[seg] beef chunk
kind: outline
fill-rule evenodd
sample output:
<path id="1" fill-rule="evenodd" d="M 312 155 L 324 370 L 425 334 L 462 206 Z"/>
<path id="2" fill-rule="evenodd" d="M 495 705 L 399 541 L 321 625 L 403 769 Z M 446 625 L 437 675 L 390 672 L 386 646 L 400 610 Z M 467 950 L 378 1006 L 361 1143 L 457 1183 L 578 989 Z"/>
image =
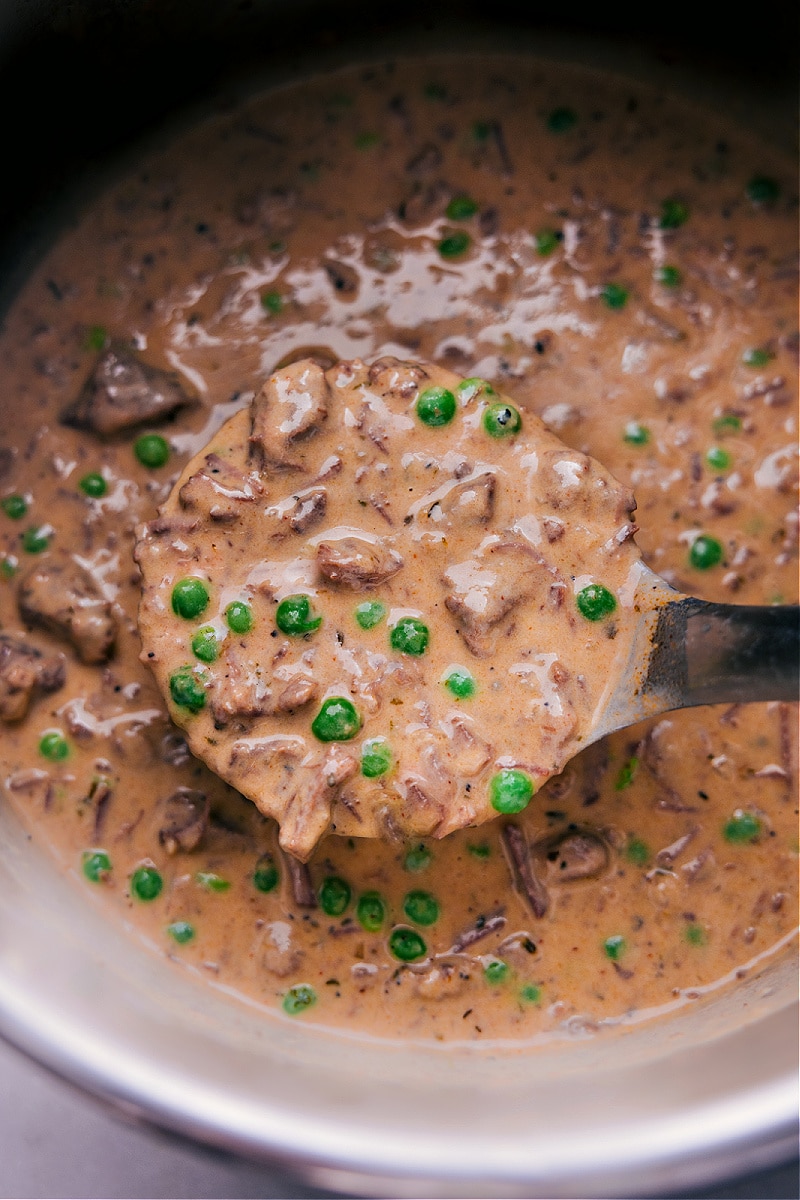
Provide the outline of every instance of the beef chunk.
<path id="1" fill-rule="evenodd" d="M 277 714 L 290 713 L 317 699 L 319 692 L 319 685 L 315 680 L 299 676 L 290 681 L 279 693 L 270 710 L 271 714 Z"/>
<path id="2" fill-rule="evenodd" d="M 442 763 L 438 747 L 432 741 L 421 747 L 416 771 L 403 773 L 398 781 L 398 789 L 401 793 L 402 803 L 395 816 L 404 834 L 416 837 L 425 837 L 437 832 L 452 806 L 456 790 L 454 779 Z"/>
<path id="3" fill-rule="evenodd" d="M 264 797 L 263 806 L 256 797 L 256 806 L 269 815 L 281 811 L 279 844 L 287 854 L 302 862 L 306 861 L 320 838 L 329 827 L 333 802 L 342 783 L 358 770 L 358 760 L 337 745 L 330 746 L 321 762 L 303 762 L 306 751 L 305 739 L 295 736 L 273 736 L 234 743 L 230 762 L 243 775 L 258 778 L 260 794 Z"/>
<path id="4" fill-rule="evenodd" d="M 355 774 L 358 768 L 358 760 L 341 748 L 333 744 L 327 752 L 321 765 L 302 767 L 297 773 L 297 785 L 289 800 L 281 820 L 279 843 L 282 848 L 301 861 L 307 860 L 319 840 L 330 825 L 332 804 L 342 783 Z"/>
<path id="5" fill-rule="evenodd" d="M 149 366 L 131 355 L 116 349 L 109 349 L 102 355 L 77 399 L 62 412 L 61 419 L 65 424 L 90 431 L 102 437 L 114 435 L 144 423 L 165 417 L 190 402 L 174 375 Z"/>
<path id="6" fill-rule="evenodd" d="M 452 733 L 450 747 L 453 765 L 459 776 L 474 777 L 485 767 L 492 757 L 492 747 L 474 731 L 473 723 L 459 715 L 451 721 Z"/>
<path id="7" fill-rule="evenodd" d="M 520 543 L 498 543 L 489 547 L 483 555 L 449 567 L 443 581 L 449 590 L 445 600 L 446 609 L 459 621 L 459 631 L 470 650 L 477 656 L 487 656 L 493 647 L 492 633 L 504 618 L 521 604 L 535 601 L 546 602 L 554 572 L 530 548 Z"/>
<path id="8" fill-rule="evenodd" d="M 292 457 L 297 442 L 312 436 L 328 416 L 329 388 L 322 368 L 309 358 L 287 365 L 268 379 L 253 403 L 250 442 L 252 455 L 262 468 L 300 470 L 302 465 Z"/>
<path id="9" fill-rule="evenodd" d="M 383 396 L 406 401 L 414 397 L 429 375 L 421 365 L 401 360 L 391 356 L 386 356 L 375 361 L 368 370 L 368 380 L 369 386 Z"/>
<path id="10" fill-rule="evenodd" d="M 164 801 L 164 816 L 159 832 L 159 842 L 171 856 L 178 851 L 192 851 L 198 846 L 205 832 L 209 817 L 209 802 L 204 792 L 181 786 Z"/>
<path id="11" fill-rule="evenodd" d="M 267 508 L 267 515 L 277 520 L 281 526 L 288 525 L 292 532 L 302 534 L 308 532 L 322 520 L 327 508 L 327 490 L 322 487 L 309 487 L 286 498 Z M 281 528 L 274 536 L 283 537 L 286 531 Z"/>
<path id="12" fill-rule="evenodd" d="M 487 471 L 472 479 L 464 479 L 434 493 L 431 501 L 415 505 L 418 518 L 424 517 L 436 527 L 452 527 L 461 528 L 465 526 L 488 524 L 494 512 L 496 477 L 494 473 Z"/>
<path id="13" fill-rule="evenodd" d="M 264 493 L 260 481 L 213 453 L 206 455 L 204 467 L 189 478 L 179 491 L 179 499 L 182 507 L 197 511 L 214 521 L 225 522 L 236 520 L 242 503 L 251 503 Z"/>
<path id="14" fill-rule="evenodd" d="M 321 574 L 328 582 L 343 585 L 358 591 L 373 588 L 382 584 L 399 572 L 403 566 L 403 558 L 381 541 L 372 541 L 352 536 L 328 542 L 320 542 L 317 548 L 317 563 Z"/>
<path id="15" fill-rule="evenodd" d="M 20 720 L 25 716 L 34 693 L 46 694 L 61 688 L 65 677 L 64 659 L 59 655 L 46 655 L 25 641 L 7 634 L 0 634 L 0 719 L 9 722 Z"/>
<path id="16" fill-rule="evenodd" d="M 272 696 L 269 686 L 260 676 L 241 663 L 233 651 L 228 651 L 225 661 L 226 671 L 215 678 L 211 688 L 211 709 L 216 727 L 223 728 L 231 722 L 247 720 L 267 714 L 271 710 Z"/>
<path id="17" fill-rule="evenodd" d="M 36 567 L 21 581 L 18 596 L 19 611 L 26 622 L 39 625 L 71 642 L 83 662 L 89 664 L 103 663 L 110 655 L 117 632 L 117 624 L 112 608 L 89 573 L 70 558 L 50 558 Z"/>

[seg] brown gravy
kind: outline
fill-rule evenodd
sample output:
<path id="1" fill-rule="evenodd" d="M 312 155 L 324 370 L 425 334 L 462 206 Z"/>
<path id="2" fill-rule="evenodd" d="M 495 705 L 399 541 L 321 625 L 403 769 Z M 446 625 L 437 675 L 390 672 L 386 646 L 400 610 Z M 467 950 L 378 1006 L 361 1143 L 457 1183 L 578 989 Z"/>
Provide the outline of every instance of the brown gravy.
<path id="1" fill-rule="evenodd" d="M 524 813 L 432 842 L 325 838 L 301 872 L 278 847 L 276 825 L 189 755 L 139 654 L 134 528 L 154 516 L 185 466 L 279 364 L 304 349 L 342 359 L 421 359 L 488 380 L 578 449 L 592 454 L 637 494 L 638 540 L 650 565 L 686 593 L 753 604 L 796 601 L 796 193 L 793 167 L 770 149 L 667 98 L 616 80 L 514 58 L 392 64 L 345 72 L 261 97 L 192 130 L 101 196 L 45 257 L 7 314 L 0 342 L 8 414 L 2 451 L 0 629 L 47 658 L 17 660 L 2 748 L 4 796 L 86 893 L 169 955 L 281 1014 L 393 1037 L 522 1040 L 650 1017 L 752 969 L 790 940 L 797 918 L 797 710 L 781 704 L 679 713 L 595 745 L 539 790 Z M 120 348 L 125 387 L 161 398 L 143 424 L 89 427 L 79 402 L 110 348 Z M 169 461 L 148 467 L 132 449 L 143 431 L 166 439 Z M 537 915 L 525 862 L 547 892 L 546 913 Z M 151 442 L 143 457 L 158 463 L 161 444 Z"/>

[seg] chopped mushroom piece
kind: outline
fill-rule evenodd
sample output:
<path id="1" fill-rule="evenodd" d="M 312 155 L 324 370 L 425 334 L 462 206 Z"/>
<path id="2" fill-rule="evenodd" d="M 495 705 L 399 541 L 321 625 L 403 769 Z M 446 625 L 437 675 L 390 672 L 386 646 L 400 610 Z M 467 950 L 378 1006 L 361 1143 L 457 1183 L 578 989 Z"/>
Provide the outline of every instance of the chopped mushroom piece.
<path id="1" fill-rule="evenodd" d="M 20 584 L 18 599 L 20 613 L 27 623 L 39 625 L 51 632 L 70 641 L 77 651 L 81 661 L 88 664 L 101 663 L 110 656 L 117 633 L 117 622 L 113 614 L 111 603 L 105 599 L 91 575 L 71 558 L 50 558 L 33 568 Z"/>
<path id="2" fill-rule="evenodd" d="M 569 883 L 578 880 L 596 878 L 607 869 L 609 862 L 609 849 L 603 838 L 596 832 L 587 830 L 569 830 L 563 833 L 536 843 L 533 849 L 535 856 L 542 864 L 549 884 Z"/>
<path id="3" fill-rule="evenodd" d="M 209 801 L 205 793 L 195 789 L 181 786 L 164 801 L 164 814 L 159 833 L 159 841 L 170 855 L 183 851 L 195 850 L 200 843 L 207 827 L 210 809 Z"/>
<path id="4" fill-rule="evenodd" d="M 77 399 L 62 412 L 62 420 L 65 424 L 90 431 L 102 437 L 112 436 L 147 422 L 163 418 L 189 403 L 189 399 L 182 390 L 175 375 L 157 369 L 118 349 L 109 349 L 101 356 Z"/>
<path id="5" fill-rule="evenodd" d="M 549 906 L 549 896 L 545 885 L 536 875 L 526 837 L 520 827 L 512 823 L 508 823 L 503 828 L 501 837 L 512 869 L 512 873 L 518 881 L 534 915 L 539 919 L 545 915 Z"/>
<path id="6" fill-rule="evenodd" d="M 9 722 L 19 721 L 26 715 L 33 696 L 38 693 L 47 694 L 57 690 L 63 685 L 65 677 L 65 665 L 62 655 L 48 655 L 21 639 L 7 634 L 0 634 L 0 719 Z"/>

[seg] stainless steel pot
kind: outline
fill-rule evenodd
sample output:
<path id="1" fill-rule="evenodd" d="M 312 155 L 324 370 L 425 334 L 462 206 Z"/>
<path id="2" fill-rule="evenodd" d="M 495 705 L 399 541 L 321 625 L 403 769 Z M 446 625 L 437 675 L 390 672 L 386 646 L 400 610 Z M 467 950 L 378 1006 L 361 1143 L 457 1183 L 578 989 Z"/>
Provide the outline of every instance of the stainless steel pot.
<path id="1" fill-rule="evenodd" d="M 481 1047 L 391 1045 L 282 1024 L 165 962 L 105 921 L 94 900 L 62 877 L 0 799 L 0 1033 L 39 1061 L 130 1115 L 230 1150 L 281 1161 L 320 1186 L 372 1195 L 629 1195 L 678 1190 L 787 1159 L 796 1149 L 798 1021 L 794 962 L 769 962 L 721 996 L 695 1000 L 659 1023 L 557 1043 L 530 1053 L 489 1052 Z M 388 29 L 355 5 L 236 5 L 92 5 L 72 7 L 66 25 L 52 6 L 0 4 L 0 43 L 4 49 L 0 96 L 15 93 L 18 122 L 8 136 L 15 190 L 6 190 L 2 228 L 14 232 L 4 248 L 7 284 L 46 235 L 50 192 L 68 200 L 91 182 L 92 170 L 145 128 L 166 118 L 175 104 L 225 83 L 248 45 L 248 65 L 286 76 L 371 53 L 436 46 L 526 44 L 539 53 L 596 62 L 680 87 L 757 125 L 769 137 L 793 134 L 793 87 L 785 58 L 769 79 L 741 75 L 741 46 L 731 37 L 712 62 L 702 39 L 672 56 L 634 48 L 621 26 L 612 38 L 599 38 L 578 10 L 572 31 L 516 22 L 510 10 L 471 28 L 446 16 Z M 298 53 L 284 53 L 302 26 L 307 36 Z"/>

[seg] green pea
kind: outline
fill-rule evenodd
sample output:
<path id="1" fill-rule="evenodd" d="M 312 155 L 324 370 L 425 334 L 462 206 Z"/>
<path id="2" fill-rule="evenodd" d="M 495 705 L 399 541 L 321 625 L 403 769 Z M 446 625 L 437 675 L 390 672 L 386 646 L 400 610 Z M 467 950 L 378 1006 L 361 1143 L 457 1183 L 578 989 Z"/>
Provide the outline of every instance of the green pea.
<path id="1" fill-rule="evenodd" d="M 484 976 L 488 983 L 494 986 L 501 984 L 506 981 L 510 973 L 510 969 L 507 963 L 501 960 L 493 960 L 486 965 L 483 972 Z"/>
<path id="2" fill-rule="evenodd" d="M 631 786 L 637 772 L 639 764 L 639 759 L 635 756 L 631 756 L 623 765 L 617 777 L 615 784 L 615 790 L 620 791 L 624 790 Z"/>
<path id="3" fill-rule="evenodd" d="M 4 555 L 0 560 L 0 577 L 8 581 L 16 575 L 18 568 L 18 561 L 14 556 Z"/>
<path id="4" fill-rule="evenodd" d="M 538 254 L 543 257 L 549 256 L 558 247 L 559 242 L 563 240 L 563 234 L 550 228 L 542 228 L 534 236 L 534 243 Z"/>
<path id="5" fill-rule="evenodd" d="M 686 926 L 684 934 L 686 940 L 689 944 L 697 946 L 705 945 L 707 941 L 707 937 L 705 929 L 699 924 L 691 923 Z"/>
<path id="6" fill-rule="evenodd" d="M 421 935 L 414 930 L 403 927 L 397 927 L 392 932 L 389 939 L 389 949 L 393 956 L 403 962 L 410 962 L 421 958 L 427 954 L 427 946 Z"/>
<path id="7" fill-rule="evenodd" d="M 463 231 L 457 231 L 442 238 L 438 244 L 438 251 L 441 256 L 446 259 L 453 259 L 461 256 L 466 253 L 470 246 L 471 240 L 468 234 Z"/>
<path id="8" fill-rule="evenodd" d="M 349 699 L 341 697 L 331 697 L 323 702 L 319 712 L 312 722 L 311 728 L 314 735 L 322 742 L 346 741 L 354 738 L 361 728 L 361 719 L 354 705 Z"/>
<path id="9" fill-rule="evenodd" d="M 535 791 L 534 783 L 528 774 L 522 770 L 505 768 L 494 775 L 490 781 L 489 788 L 490 800 L 493 808 L 497 811 L 504 814 L 512 814 L 517 813 L 525 809 L 529 803 Z"/>
<path id="10" fill-rule="evenodd" d="M 522 429 L 522 420 L 521 415 L 515 407 L 504 402 L 497 402 L 488 405 L 483 414 L 482 422 L 484 430 L 490 437 L 499 438 L 516 434 Z"/>
<path id="11" fill-rule="evenodd" d="M 706 461 L 709 467 L 716 471 L 723 471 L 729 468 L 731 464 L 731 456 L 727 450 L 717 446 L 712 446 L 706 453 Z"/>
<path id="12" fill-rule="evenodd" d="M 193 577 L 189 577 L 179 580 L 173 587 L 171 597 L 171 603 L 173 611 L 177 616 L 187 620 L 192 620 L 201 616 L 209 604 L 209 593 L 207 585 L 200 579 Z"/>
<path id="13" fill-rule="evenodd" d="M 178 706 L 187 709 L 194 714 L 201 711 L 206 702 L 206 694 L 204 677 L 197 674 L 192 666 L 183 666 L 170 676 L 170 691 L 173 702 Z"/>
<path id="14" fill-rule="evenodd" d="M 269 291 L 261 295 L 261 303 L 264 309 L 271 315 L 279 315 L 284 308 L 283 300 L 279 292 L 275 291 Z"/>
<path id="15" fill-rule="evenodd" d="M 756 814 L 742 809 L 737 809 L 723 827 L 723 835 L 726 840 L 735 844 L 751 843 L 757 840 L 761 832 L 762 826 L 761 821 Z"/>
<path id="16" fill-rule="evenodd" d="M 734 414 L 724 414 L 719 417 L 714 419 L 712 426 L 713 432 L 718 436 L 725 436 L 732 433 L 738 433 L 741 429 L 741 418 Z"/>
<path id="17" fill-rule="evenodd" d="M 0 502 L 0 506 L 5 514 L 10 518 L 14 520 L 18 520 L 25 516 L 28 510 L 28 503 L 23 495 L 16 493 L 4 497 Z"/>
<path id="18" fill-rule="evenodd" d="M 216 631 L 212 626 L 205 626 L 196 632 L 191 639 L 191 648 L 195 656 L 204 663 L 210 663 L 215 662 L 219 654 L 219 643 Z"/>
<path id="19" fill-rule="evenodd" d="M 319 890 L 318 897 L 320 906 L 326 915 L 335 917 L 343 914 L 349 906 L 351 899 L 351 889 L 349 884 L 341 878 L 336 876 L 328 876 L 323 881 Z"/>
<path id="20" fill-rule="evenodd" d="M 110 857 L 105 850 L 88 850 L 83 852 L 82 859 L 82 871 L 86 879 L 93 883 L 105 882 L 112 869 Z"/>
<path id="21" fill-rule="evenodd" d="M 251 608 L 243 601 L 238 600 L 230 603 L 225 610 L 226 623 L 231 631 L 240 635 L 248 633 L 253 628 L 253 618 Z"/>
<path id="22" fill-rule="evenodd" d="M 760 174 L 752 177 L 746 188 L 746 194 L 753 203 L 770 203 L 776 201 L 780 194 L 780 184 L 772 178 Z"/>
<path id="23" fill-rule="evenodd" d="M 541 999 L 541 990 L 537 985 L 527 984 L 520 989 L 519 996 L 521 1002 L 527 1004 L 539 1004 Z"/>
<path id="24" fill-rule="evenodd" d="M 404 868 L 411 873 L 421 873 L 430 865 L 433 856 L 430 850 L 422 844 L 420 844 L 409 849 L 406 853 L 404 860 Z"/>
<path id="25" fill-rule="evenodd" d="M 433 427 L 443 426 L 452 420 L 456 412 L 456 399 L 452 392 L 444 387 L 435 386 L 425 389 L 420 395 L 416 404 L 416 411 L 419 418 L 424 424 Z"/>
<path id="26" fill-rule="evenodd" d="M 617 310 L 622 309 L 626 304 L 629 297 L 629 293 L 627 289 L 618 283 L 610 282 L 603 287 L 600 292 L 600 297 L 609 309 Z"/>
<path id="27" fill-rule="evenodd" d="M 361 766 L 361 773 L 367 778 L 377 778 L 386 773 L 391 769 L 393 762 L 393 757 L 391 749 L 385 738 L 378 737 L 366 741 L 362 747 Z"/>
<path id="28" fill-rule="evenodd" d="M 253 883 L 256 889 L 264 894 L 275 890 L 279 882 L 279 872 L 272 855 L 268 852 L 260 857 L 256 864 L 253 875 Z"/>
<path id="29" fill-rule="evenodd" d="M 438 920 L 440 913 L 440 907 L 434 896 L 427 892 L 420 890 L 416 890 L 408 893 L 405 897 L 403 903 L 403 909 L 405 916 L 416 924 L 427 926 L 434 924 Z"/>
<path id="30" fill-rule="evenodd" d="M 393 649 L 404 654 L 414 656 L 420 656 L 424 654 L 428 647 L 430 636 L 428 627 L 416 617 L 402 617 L 390 631 L 390 644 Z"/>
<path id="31" fill-rule="evenodd" d="M 90 498 L 100 498 L 106 495 L 108 488 L 107 483 L 103 476 L 97 472 L 92 472 L 85 475 L 80 479 L 79 484 L 80 489 Z"/>
<path id="32" fill-rule="evenodd" d="M 135 456 L 142 465 L 151 469 L 163 467 L 168 462 L 170 455 L 169 443 L 160 434 L 142 434 L 134 443 L 133 449 Z"/>
<path id="33" fill-rule="evenodd" d="M 757 347 L 751 347 L 744 350 L 742 357 L 742 362 L 747 366 L 754 368 L 762 368 L 768 365 L 773 357 L 772 353 L 768 349 Z"/>
<path id="34" fill-rule="evenodd" d="M 482 860 L 488 859 L 491 855 L 491 851 L 490 846 L 486 843 L 480 843 L 476 844 L 468 844 L 468 852 L 477 859 Z"/>
<path id="35" fill-rule="evenodd" d="M 457 667 L 449 672 L 444 681 L 445 687 L 458 699 L 468 699 L 474 696 L 476 689 L 476 683 L 474 677 L 464 668 Z"/>
<path id="36" fill-rule="evenodd" d="M 290 636 L 300 637 L 311 633 L 318 629 L 322 622 L 322 616 L 312 617 L 311 599 L 306 595 L 299 594 L 290 596 L 281 601 L 277 607 L 275 621 L 280 631 Z"/>
<path id="37" fill-rule="evenodd" d="M 374 132 L 367 131 L 359 134 L 354 138 L 354 146 L 360 150 L 365 150 L 373 148 L 378 145 L 380 145 L 382 140 L 380 135 Z"/>
<path id="38" fill-rule="evenodd" d="M 562 133 L 570 131 L 577 123 L 578 117 L 574 110 L 568 107 L 559 107 L 551 111 L 547 119 L 546 124 L 549 131 L 553 133 Z"/>
<path id="39" fill-rule="evenodd" d="M 106 328 L 100 325 L 94 325 L 89 328 L 85 336 L 83 345 L 86 350 L 102 351 L 108 343 L 108 334 Z"/>
<path id="40" fill-rule="evenodd" d="M 166 928 L 167 934 L 178 944 L 185 944 L 192 940 L 195 936 L 195 930 L 193 925 L 187 921 L 183 920 L 179 920 L 169 924 Z"/>
<path id="41" fill-rule="evenodd" d="M 648 428 L 636 421 L 632 420 L 627 423 L 624 430 L 623 437 L 624 441 L 629 444 L 639 446 L 646 445 L 650 440 L 650 432 Z"/>
<path id="42" fill-rule="evenodd" d="M 720 542 L 712 536 L 701 534 L 693 541 L 689 553 L 689 563 L 698 570 L 708 570 L 720 564 L 724 556 L 724 551 Z"/>
<path id="43" fill-rule="evenodd" d="M 50 730 L 43 735 L 39 743 L 39 751 L 42 756 L 53 762 L 63 761 L 69 756 L 70 750 L 69 744 L 60 730 Z"/>
<path id="44" fill-rule="evenodd" d="M 355 618 L 358 625 L 365 630 L 370 630 L 380 623 L 386 615 L 386 606 L 379 601 L 373 601 L 361 602 L 355 609 Z"/>
<path id="45" fill-rule="evenodd" d="M 579 612 L 588 620 L 595 622 L 603 619 L 615 611 L 617 604 L 616 598 L 610 590 L 600 584 L 591 584 L 579 591 L 576 597 L 576 602 Z"/>
<path id="46" fill-rule="evenodd" d="M 216 893 L 223 893 L 229 891 L 231 886 L 231 882 L 214 872 L 206 871 L 198 871 L 195 876 L 195 880 L 198 885 L 208 891 Z"/>
<path id="47" fill-rule="evenodd" d="M 462 381 L 458 384 L 456 389 L 461 399 L 467 403 L 477 396 L 482 394 L 490 397 L 497 394 L 495 390 L 490 383 L 485 380 L 478 377 L 471 377 Z"/>
<path id="48" fill-rule="evenodd" d="M 651 857 L 649 848 L 643 840 L 633 837 L 629 841 L 626 848 L 626 856 L 629 862 L 636 866 L 643 866 L 647 864 Z"/>
<path id="49" fill-rule="evenodd" d="M 682 282 L 682 273 L 676 266 L 664 265 L 655 269 L 653 279 L 659 284 L 668 288 L 677 288 Z"/>
<path id="50" fill-rule="evenodd" d="M 368 932 L 376 932 L 384 925 L 387 914 L 386 904 L 378 892 L 370 891 L 360 895 L 356 908 L 357 918 L 362 927 Z"/>
<path id="51" fill-rule="evenodd" d="M 684 203 L 674 198 L 670 198 L 662 202 L 659 224 L 660 228 L 669 230 L 678 228 L 687 222 L 689 215 L 689 209 Z"/>
<path id="52" fill-rule="evenodd" d="M 626 941 L 622 935 L 616 934 L 607 938 L 604 943 L 604 951 L 607 957 L 612 961 L 618 961 L 626 951 L 627 947 Z"/>
<path id="53" fill-rule="evenodd" d="M 51 527 L 44 525 L 37 527 L 31 527 L 24 531 L 22 535 L 21 542 L 23 548 L 27 553 L 36 554 L 45 551 L 49 546 L 52 533 Z"/>
<path id="54" fill-rule="evenodd" d="M 297 1015 L 315 1004 L 317 999 L 316 993 L 310 985 L 302 984 L 291 987 L 283 999 L 282 1006 L 284 1011 L 291 1016 Z"/>
<path id="55" fill-rule="evenodd" d="M 433 100 L 445 100 L 448 95 L 447 87 L 439 81 L 431 81 L 423 88 L 423 93 L 426 98 Z"/>
<path id="56" fill-rule="evenodd" d="M 468 219 L 477 213 L 479 206 L 477 202 L 469 196 L 465 194 L 455 196 L 446 207 L 446 215 L 448 219 L 459 221 Z"/>
<path id="57" fill-rule="evenodd" d="M 155 868 L 144 866 L 135 870 L 130 879 L 131 894 L 137 899 L 143 902 L 151 902 L 158 898 L 163 888 L 163 881 L 160 874 Z"/>

